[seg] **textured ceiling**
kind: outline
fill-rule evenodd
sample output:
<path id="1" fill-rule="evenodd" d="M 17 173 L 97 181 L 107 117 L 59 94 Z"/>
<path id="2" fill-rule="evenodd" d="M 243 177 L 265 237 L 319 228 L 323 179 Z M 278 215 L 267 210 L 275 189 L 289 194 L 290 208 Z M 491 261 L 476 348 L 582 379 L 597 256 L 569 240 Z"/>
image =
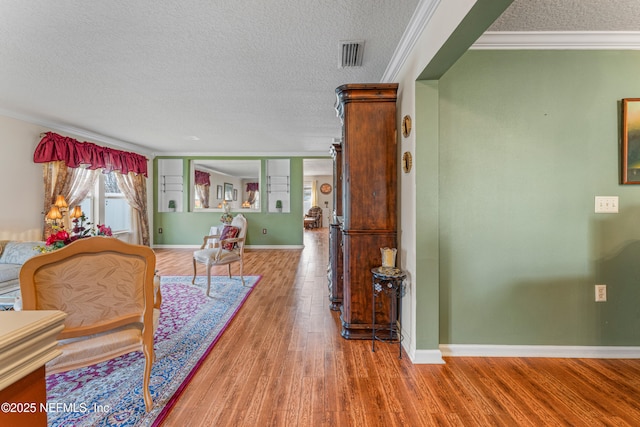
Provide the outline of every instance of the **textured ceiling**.
<path id="1" fill-rule="evenodd" d="M 64 130 L 76 129 L 145 147 L 150 153 L 320 153 L 327 155 L 334 138 L 341 136 L 340 123 L 334 112 L 335 87 L 347 83 L 379 82 L 417 5 L 418 0 L 336 0 L 302 1 L 298 0 L 180 1 L 166 0 L 85 2 L 72 0 L 3 0 L 0 7 L 0 113 Z M 363 67 L 340 69 L 340 41 L 365 40 Z"/>
<path id="2" fill-rule="evenodd" d="M 640 2 L 636 0 L 515 0 L 487 31 L 640 31 Z"/>
<path id="3" fill-rule="evenodd" d="M 151 154 L 293 154 L 326 155 L 334 139 L 341 136 L 340 124 L 334 113 L 335 88 L 345 83 L 380 82 L 419 0 L 329 0 L 307 1 L 293 0 L 183 1 L 153 0 L 86 2 L 75 0 L 1 0 L 0 5 L 0 114 L 40 124 L 53 130 L 88 136 L 85 140 L 118 141 L 134 145 Z M 516 0 L 488 30 L 495 31 L 638 31 L 640 24 L 640 0 Z M 339 69 L 339 44 L 347 40 L 365 40 L 363 67 Z"/>

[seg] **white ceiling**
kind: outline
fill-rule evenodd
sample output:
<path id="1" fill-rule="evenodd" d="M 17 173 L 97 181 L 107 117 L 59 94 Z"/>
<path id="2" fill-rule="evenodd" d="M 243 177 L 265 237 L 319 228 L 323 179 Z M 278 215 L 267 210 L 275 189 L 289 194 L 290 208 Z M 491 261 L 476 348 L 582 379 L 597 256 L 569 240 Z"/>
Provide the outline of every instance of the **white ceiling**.
<path id="1" fill-rule="evenodd" d="M 319 1 L 273 0 L 206 1 L 202 0 L 124 0 L 83 2 L 75 0 L 2 0 L 0 7 L 0 113 L 61 129 L 80 130 L 144 147 L 152 154 L 189 153 L 309 153 L 327 155 L 334 138 L 341 136 L 340 123 L 334 112 L 335 88 L 346 83 L 379 82 L 419 0 L 323 0 Z M 365 40 L 363 65 L 355 68 L 340 68 L 340 41 Z"/>
<path id="2" fill-rule="evenodd" d="M 487 31 L 591 31 L 604 31 L 608 32 L 619 31 L 640 31 L 640 2 L 636 0 L 515 0 Z"/>
<path id="3" fill-rule="evenodd" d="M 340 124 L 334 113 L 335 87 L 347 83 L 380 82 L 420 0 L 331 0 L 311 1 L 289 0 L 217 1 L 119 0 L 95 2 L 72 0 L 2 0 L 0 7 L 0 114 L 39 124 L 57 131 L 87 136 L 86 140 L 124 142 L 151 154 L 177 154 L 326 155 L 335 138 L 341 137 Z M 495 31 L 639 31 L 640 2 L 636 0 L 516 0 L 489 30 Z M 343 69 L 338 66 L 340 41 L 365 40 L 363 67 Z"/>
<path id="4" fill-rule="evenodd" d="M 328 176 L 333 175 L 333 161 L 330 159 L 303 159 L 303 174 L 306 176 Z"/>

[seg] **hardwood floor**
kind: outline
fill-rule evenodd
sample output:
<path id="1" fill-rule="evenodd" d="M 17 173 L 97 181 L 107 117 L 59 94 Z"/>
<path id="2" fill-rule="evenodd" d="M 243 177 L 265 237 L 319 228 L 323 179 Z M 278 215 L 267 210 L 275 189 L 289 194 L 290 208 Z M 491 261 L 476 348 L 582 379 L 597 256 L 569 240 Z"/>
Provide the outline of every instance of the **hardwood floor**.
<path id="1" fill-rule="evenodd" d="M 504 426 L 640 426 L 640 360 L 504 358 L 446 358 L 446 365 L 413 365 L 406 356 L 398 360 L 397 345 L 378 343 L 373 354 L 370 342 L 341 339 L 338 314 L 329 310 L 326 273 L 328 232 L 326 228 L 305 231 L 305 250 L 255 250 L 246 252 L 245 274 L 264 276 L 190 383 L 165 421 L 164 426 Z M 158 268 L 163 275 L 192 275 L 191 249 L 157 249 Z M 226 267 L 218 267 L 213 274 L 226 274 Z M 237 267 L 232 267 L 232 274 L 238 274 Z"/>

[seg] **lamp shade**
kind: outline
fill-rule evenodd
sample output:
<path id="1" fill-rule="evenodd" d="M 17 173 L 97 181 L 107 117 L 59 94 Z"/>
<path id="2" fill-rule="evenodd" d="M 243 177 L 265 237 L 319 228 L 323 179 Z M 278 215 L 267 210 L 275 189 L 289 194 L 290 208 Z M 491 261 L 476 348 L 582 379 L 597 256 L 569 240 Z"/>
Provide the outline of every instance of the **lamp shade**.
<path id="1" fill-rule="evenodd" d="M 83 216 L 83 213 L 80 206 L 76 205 L 70 214 L 70 218 L 75 218 L 73 219 L 79 218 Z"/>
<path id="2" fill-rule="evenodd" d="M 67 208 L 68 206 L 68 205 L 65 199 L 62 195 L 58 195 L 54 204 L 58 209 Z"/>
<path id="3" fill-rule="evenodd" d="M 54 220 L 62 219 L 62 215 L 59 209 L 56 205 L 52 205 L 51 209 L 50 210 L 47 214 L 45 218 L 48 220 Z"/>

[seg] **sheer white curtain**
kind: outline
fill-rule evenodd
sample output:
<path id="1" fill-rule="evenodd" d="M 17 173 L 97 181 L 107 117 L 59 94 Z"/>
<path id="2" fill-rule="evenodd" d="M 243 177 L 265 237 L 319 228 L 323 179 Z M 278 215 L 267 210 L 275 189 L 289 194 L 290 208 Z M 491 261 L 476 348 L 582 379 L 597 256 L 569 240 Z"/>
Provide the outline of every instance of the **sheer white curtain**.
<path id="1" fill-rule="evenodd" d="M 43 213 L 46 214 L 54 203 L 57 196 L 62 194 L 70 208 L 84 200 L 94 186 L 100 170 L 91 170 L 83 167 L 75 168 L 71 168 L 67 167 L 64 161 L 55 161 L 51 162 L 43 163 L 44 192 Z M 46 222 L 43 217 L 43 239 L 47 238 L 51 231 L 51 225 Z M 67 214 L 64 218 L 64 228 L 70 231 L 71 227 L 70 219 Z"/>
<path id="2" fill-rule="evenodd" d="M 209 208 L 209 202 L 210 186 L 208 185 L 199 184 L 195 184 L 195 188 L 199 198 L 201 202 L 201 207 L 204 208 Z"/>
<path id="3" fill-rule="evenodd" d="M 70 185 L 69 195 L 67 199 L 70 208 L 82 202 L 86 198 L 88 194 L 94 187 L 99 174 L 101 170 L 92 170 L 84 168 L 76 168 L 71 170 L 72 177 Z"/>

